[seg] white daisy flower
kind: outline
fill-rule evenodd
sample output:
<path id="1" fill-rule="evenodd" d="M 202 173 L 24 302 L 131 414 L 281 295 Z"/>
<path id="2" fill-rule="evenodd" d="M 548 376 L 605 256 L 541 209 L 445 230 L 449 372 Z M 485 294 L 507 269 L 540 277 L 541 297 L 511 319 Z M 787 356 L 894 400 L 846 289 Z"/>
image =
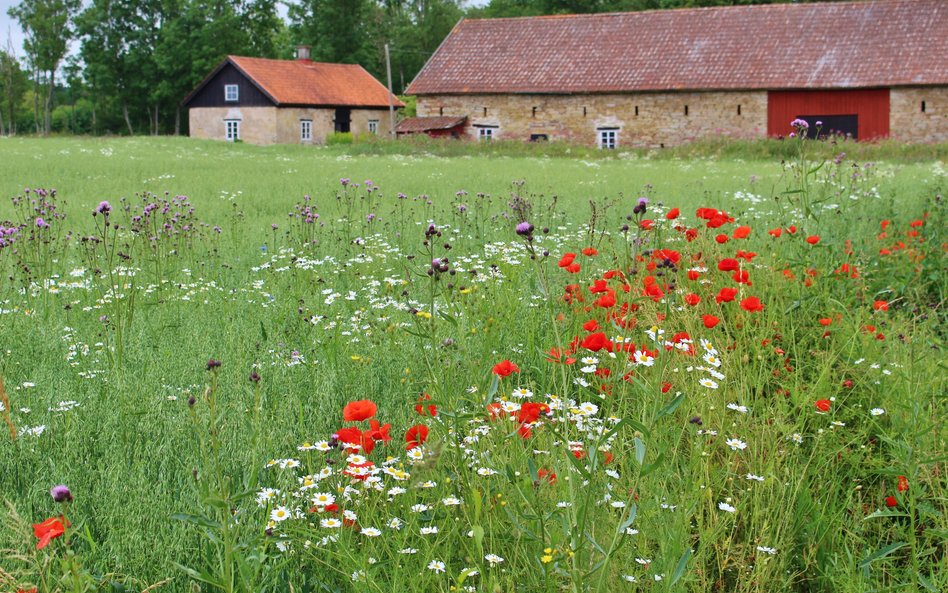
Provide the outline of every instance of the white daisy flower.
<path id="1" fill-rule="evenodd" d="M 445 573 L 445 563 L 441 561 L 437 560 L 432 560 L 426 567 L 436 573 Z"/>
<path id="2" fill-rule="evenodd" d="M 736 508 L 724 502 L 720 502 L 719 504 L 718 502 L 718 508 L 723 511 L 731 513 L 735 513 L 736 512 Z"/>
<path id="3" fill-rule="evenodd" d="M 730 447 L 733 450 L 743 450 L 747 447 L 747 443 L 736 438 L 730 438 L 725 441 L 726 445 Z"/>
<path id="4" fill-rule="evenodd" d="M 485 558 L 489 563 L 491 567 L 493 567 L 500 563 L 504 562 L 504 558 L 501 557 L 495 554 L 486 554 Z"/>
<path id="5" fill-rule="evenodd" d="M 712 389 L 717 389 L 719 384 L 711 379 L 707 378 L 703 378 L 699 380 L 699 384 L 707 388 Z"/>
<path id="6" fill-rule="evenodd" d="M 381 530 L 373 527 L 366 527 L 361 530 L 362 534 L 368 537 L 377 537 L 382 534 Z"/>
<path id="7" fill-rule="evenodd" d="M 286 507 L 280 506 L 271 511 L 270 516 L 271 520 L 277 522 L 281 522 L 289 518 L 291 515 L 290 511 Z"/>

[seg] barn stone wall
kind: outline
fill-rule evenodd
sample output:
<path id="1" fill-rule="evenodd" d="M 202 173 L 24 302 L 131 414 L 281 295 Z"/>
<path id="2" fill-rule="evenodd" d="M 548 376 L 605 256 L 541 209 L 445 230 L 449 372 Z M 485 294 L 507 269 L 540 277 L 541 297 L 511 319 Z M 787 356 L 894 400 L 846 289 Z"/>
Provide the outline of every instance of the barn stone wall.
<path id="1" fill-rule="evenodd" d="M 466 132 L 470 138 L 477 138 L 479 126 L 495 126 L 494 137 L 500 139 L 530 140 L 531 135 L 545 134 L 549 140 L 564 140 L 591 146 L 597 145 L 597 128 L 618 128 L 618 146 L 646 147 L 671 146 L 710 136 L 727 136 L 737 138 L 758 138 L 767 135 L 767 95 L 765 91 L 741 92 L 694 92 L 579 95 L 446 95 L 418 96 L 417 116 L 468 116 L 469 122 Z"/>
<path id="2" fill-rule="evenodd" d="M 253 144 L 266 145 L 275 143 L 277 139 L 276 132 L 277 108 L 273 107 L 207 107 L 205 108 L 190 108 L 189 113 L 189 124 L 190 136 L 195 138 L 225 140 L 225 120 L 235 119 L 240 121 L 240 133 L 242 141 Z"/>
<path id="3" fill-rule="evenodd" d="M 893 139 L 904 141 L 925 143 L 948 142 L 948 87 L 918 87 L 916 88 L 895 88 L 890 91 L 890 134 Z M 921 111 L 921 103 L 925 101 L 925 112 Z"/>
<path id="4" fill-rule="evenodd" d="M 333 133 L 335 109 L 329 108 L 253 107 L 214 107 L 210 108 L 191 108 L 189 112 L 190 136 L 196 138 L 225 140 L 225 120 L 236 119 L 241 121 L 241 140 L 250 144 L 267 145 L 278 143 L 291 144 L 305 143 L 301 140 L 300 120 L 312 120 L 312 140 L 305 144 L 324 144 L 328 134 Z M 388 134 L 390 117 L 388 109 L 352 109 L 350 126 L 352 133 L 357 136 L 369 134 L 369 120 L 378 120 L 378 135 Z"/>

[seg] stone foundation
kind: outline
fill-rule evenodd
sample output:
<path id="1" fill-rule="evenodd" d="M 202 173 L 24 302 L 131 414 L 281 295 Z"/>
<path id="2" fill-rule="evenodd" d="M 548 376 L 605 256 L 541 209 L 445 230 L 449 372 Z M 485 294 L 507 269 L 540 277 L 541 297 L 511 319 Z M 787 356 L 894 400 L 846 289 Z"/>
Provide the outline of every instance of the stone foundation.
<path id="1" fill-rule="evenodd" d="M 493 127 L 494 139 L 530 140 L 531 135 L 544 135 L 550 140 L 563 140 L 591 146 L 597 145 L 599 128 L 617 128 L 617 146 L 647 147 L 672 146 L 711 136 L 724 136 L 749 139 L 765 137 L 767 127 L 767 94 L 763 91 L 742 92 L 701 92 L 580 95 L 452 95 L 418 96 L 417 116 L 468 115 L 468 125 L 465 131 L 468 137 L 477 139 L 480 127 Z"/>
<path id="2" fill-rule="evenodd" d="M 324 144 L 328 135 L 334 130 L 335 109 L 320 108 L 264 107 L 209 107 L 205 108 L 190 108 L 189 113 L 190 136 L 196 138 L 226 140 L 225 120 L 240 120 L 240 140 L 256 145 L 287 144 Z M 388 135 L 390 118 L 388 109 L 352 109 L 350 131 L 357 136 L 369 134 L 369 121 L 378 120 L 378 135 Z M 310 120 L 312 124 L 312 138 L 308 142 L 301 139 L 301 120 Z"/>

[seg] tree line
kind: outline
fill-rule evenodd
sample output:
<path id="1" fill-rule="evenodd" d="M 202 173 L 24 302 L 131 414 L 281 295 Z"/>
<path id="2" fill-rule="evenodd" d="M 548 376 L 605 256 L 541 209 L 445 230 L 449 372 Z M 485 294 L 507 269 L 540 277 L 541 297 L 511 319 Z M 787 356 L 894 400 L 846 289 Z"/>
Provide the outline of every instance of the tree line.
<path id="1" fill-rule="evenodd" d="M 186 0 L 23 0 L 8 11 L 24 32 L 22 52 L 8 43 L 0 52 L 0 133 L 159 134 L 186 133 L 187 118 L 180 101 L 227 55 L 291 59 L 298 44 L 311 45 L 313 60 L 360 64 L 379 79 L 385 81 L 384 46 L 390 45 L 394 90 L 401 93 L 461 17 L 485 18 L 780 2 L 792 0 L 491 0 L 481 7 L 462 0 Z M 286 18 L 281 16 L 279 4 L 287 4 Z"/>

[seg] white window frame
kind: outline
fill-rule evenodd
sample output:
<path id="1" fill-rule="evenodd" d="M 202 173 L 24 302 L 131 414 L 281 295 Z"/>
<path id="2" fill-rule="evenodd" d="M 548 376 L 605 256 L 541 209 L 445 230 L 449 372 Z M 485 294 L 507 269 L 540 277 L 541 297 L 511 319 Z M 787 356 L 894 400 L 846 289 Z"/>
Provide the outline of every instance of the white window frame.
<path id="1" fill-rule="evenodd" d="M 491 127 L 478 127 L 478 137 L 479 141 L 492 141 L 495 135 L 494 133 L 497 128 Z"/>
<path id="2" fill-rule="evenodd" d="M 300 120 L 300 138 L 301 142 L 312 142 L 312 120 Z"/>
<path id="3" fill-rule="evenodd" d="M 224 87 L 225 102 L 237 102 L 239 99 L 239 85 L 235 84 L 226 84 Z"/>
<path id="4" fill-rule="evenodd" d="M 225 141 L 233 142 L 241 139 L 240 130 L 240 120 L 234 119 L 224 120 L 225 126 Z"/>
<path id="5" fill-rule="evenodd" d="M 379 131 L 379 121 L 381 120 L 375 119 L 369 119 L 368 122 L 368 132 L 371 134 L 377 135 Z"/>
<path id="6" fill-rule="evenodd" d="M 619 143 L 618 132 L 619 132 L 618 128 L 608 128 L 604 129 L 597 129 L 597 145 L 600 150 L 613 150 L 617 148 Z"/>

